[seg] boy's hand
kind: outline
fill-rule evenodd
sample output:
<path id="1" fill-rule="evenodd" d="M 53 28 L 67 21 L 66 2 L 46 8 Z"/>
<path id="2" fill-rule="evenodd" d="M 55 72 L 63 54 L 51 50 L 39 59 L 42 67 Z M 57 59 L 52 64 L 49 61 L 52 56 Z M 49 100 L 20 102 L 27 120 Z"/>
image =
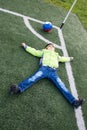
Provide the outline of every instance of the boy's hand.
<path id="1" fill-rule="evenodd" d="M 24 43 L 22 43 L 22 47 L 25 47 L 27 45 Z"/>
<path id="2" fill-rule="evenodd" d="M 28 46 L 24 43 L 22 43 L 22 46 L 25 50 L 27 47 Z"/>
<path id="3" fill-rule="evenodd" d="M 71 62 L 74 58 L 75 57 L 70 57 L 70 60 Z"/>

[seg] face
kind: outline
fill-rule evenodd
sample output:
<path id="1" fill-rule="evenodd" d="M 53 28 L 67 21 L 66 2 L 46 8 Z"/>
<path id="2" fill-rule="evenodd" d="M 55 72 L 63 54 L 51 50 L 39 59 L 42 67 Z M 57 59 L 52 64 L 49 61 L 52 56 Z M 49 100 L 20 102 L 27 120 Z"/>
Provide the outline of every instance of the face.
<path id="1" fill-rule="evenodd" d="M 51 45 L 49 45 L 45 48 L 52 51 L 55 51 L 55 47 L 54 46 L 50 44 Z"/>

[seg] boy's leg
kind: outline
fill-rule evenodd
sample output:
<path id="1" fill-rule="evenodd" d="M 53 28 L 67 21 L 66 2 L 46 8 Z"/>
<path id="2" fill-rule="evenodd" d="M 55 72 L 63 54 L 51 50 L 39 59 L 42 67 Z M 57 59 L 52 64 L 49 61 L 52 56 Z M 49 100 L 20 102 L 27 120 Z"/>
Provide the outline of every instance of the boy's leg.
<path id="1" fill-rule="evenodd" d="M 51 79 L 56 86 L 64 96 L 72 105 L 76 100 L 75 98 L 66 87 L 65 85 L 61 80 L 56 72 L 56 71 L 52 73 L 49 78 Z"/>
<path id="2" fill-rule="evenodd" d="M 45 74 L 44 67 L 42 67 L 35 73 L 33 73 L 35 74 L 27 78 L 18 84 L 13 84 L 10 88 L 10 92 L 8 93 L 13 94 L 14 94 L 25 91 L 25 90 L 31 86 L 32 85 L 39 80 L 43 78 L 45 78 Z"/>
<path id="3" fill-rule="evenodd" d="M 19 88 L 21 92 L 25 91 L 25 90 L 35 83 L 39 80 L 45 77 L 43 70 L 43 68 L 41 68 L 35 73 L 33 74 L 35 75 L 29 76 L 29 77 L 18 84 L 18 88 Z"/>

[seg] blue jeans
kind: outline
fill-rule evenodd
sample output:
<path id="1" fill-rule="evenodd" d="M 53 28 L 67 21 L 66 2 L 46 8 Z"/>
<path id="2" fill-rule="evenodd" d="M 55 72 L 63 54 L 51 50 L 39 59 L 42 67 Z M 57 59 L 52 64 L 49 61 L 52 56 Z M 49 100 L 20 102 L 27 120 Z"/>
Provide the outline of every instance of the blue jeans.
<path id="1" fill-rule="evenodd" d="M 20 83 L 19 82 L 18 86 L 21 92 L 25 91 L 27 89 L 36 82 L 41 79 L 46 78 L 50 79 L 56 86 L 67 100 L 72 104 L 76 99 L 75 98 L 66 87 L 65 85 L 61 80 L 58 75 L 56 71 L 57 70 L 47 66 L 41 66 L 43 67 L 39 68 L 39 70 L 33 75 L 24 80 Z"/>

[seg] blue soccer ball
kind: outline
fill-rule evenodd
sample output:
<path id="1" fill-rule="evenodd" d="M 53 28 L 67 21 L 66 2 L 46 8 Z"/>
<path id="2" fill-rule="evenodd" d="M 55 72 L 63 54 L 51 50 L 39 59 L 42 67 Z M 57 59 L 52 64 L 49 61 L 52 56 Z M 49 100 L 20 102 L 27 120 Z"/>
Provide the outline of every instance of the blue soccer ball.
<path id="1" fill-rule="evenodd" d="M 43 30 L 46 32 L 50 32 L 52 30 L 53 26 L 51 22 L 44 22 L 43 25 Z"/>

